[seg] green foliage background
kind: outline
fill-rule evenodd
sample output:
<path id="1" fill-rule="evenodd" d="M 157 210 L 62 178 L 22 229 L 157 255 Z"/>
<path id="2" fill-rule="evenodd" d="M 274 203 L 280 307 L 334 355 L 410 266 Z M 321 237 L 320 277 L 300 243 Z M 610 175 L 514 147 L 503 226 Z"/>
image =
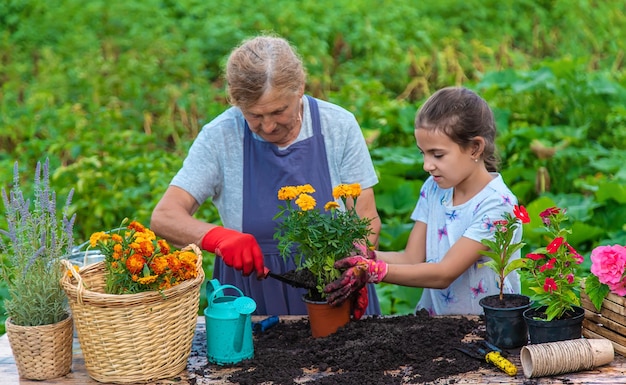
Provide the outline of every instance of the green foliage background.
<path id="1" fill-rule="evenodd" d="M 413 118 L 420 105 L 433 91 L 448 85 L 466 85 L 484 96 L 497 113 L 502 174 L 524 205 L 537 212 L 554 203 L 567 208 L 575 231 L 570 240 L 585 256 L 597 243 L 626 243 L 624 223 L 626 216 L 626 102 L 623 43 L 626 39 L 625 1 L 522 0 L 513 2 L 471 0 L 424 2 L 405 0 L 320 0 L 313 2 L 274 0 L 216 2 L 193 0 L 48 0 L 5 0 L 0 5 L 0 185 L 9 187 L 13 163 L 18 160 L 21 174 L 28 176 L 37 162 L 49 156 L 54 173 L 52 183 L 62 196 L 75 187 L 76 240 L 86 240 L 91 232 L 114 228 L 126 217 L 148 224 L 150 213 L 176 171 L 202 125 L 227 108 L 220 67 L 231 49 L 243 39 L 263 31 L 273 31 L 289 39 L 303 56 L 309 74 L 307 93 L 345 106 L 356 114 L 368 139 L 381 182 L 375 190 L 383 222 L 380 249 L 403 249 L 411 226 L 409 218 L 425 175 L 413 136 Z M 414 308 L 420 290 L 382 284 L 378 288 L 385 314 L 408 313 Z M 220 221 L 213 206 L 204 204 L 197 216 L 210 221 Z M 524 229 L 529 249 L 542 240 L 532 225 Z"/>

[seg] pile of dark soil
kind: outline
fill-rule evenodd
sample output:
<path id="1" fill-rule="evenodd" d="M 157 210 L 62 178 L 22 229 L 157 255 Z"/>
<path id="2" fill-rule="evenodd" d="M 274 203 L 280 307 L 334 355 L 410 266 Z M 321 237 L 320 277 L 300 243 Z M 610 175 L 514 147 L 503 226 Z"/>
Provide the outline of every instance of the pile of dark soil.
<path id="1" fill-rule="evenodd" d="M 469 357 L 454 348 L 463 346 L 461 341 L 468 335 L 483 336 L 482 321 L 463 317 L 453 318 L 430 317 L 425 311 L 414 315 L 387 317 L 370 317 L 351 322 L 331 336 L 315 339 L 311 337 L 308 320 L 281 322 L 277 325 L 254 337 L 254 358 L 231 366 L 230 382 L 245 385 L 267 383 L 276 384 L 337 384 L 348 385 L 425 383 L 455 375 L 477 370 L 486 366 L 482 361 Z M 194 354 L 206 354 L 206 347 L 194 346 Z M 199 375 L 205 374 L 213 368 L 224 368 L 208 364 L 208 368 L 201 368 Z M 205 335 L 196 335 L 196 342 L 205 340 Z"/>

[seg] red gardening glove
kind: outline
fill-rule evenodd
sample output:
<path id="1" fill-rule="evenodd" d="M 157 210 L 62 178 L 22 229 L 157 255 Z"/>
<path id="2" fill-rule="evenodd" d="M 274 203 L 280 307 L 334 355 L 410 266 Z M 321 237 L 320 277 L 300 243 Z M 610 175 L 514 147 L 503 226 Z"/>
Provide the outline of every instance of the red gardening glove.
<path id="1" fill-rule="evenodd" d="M 383 261 L 373 260 L 360 256 L 351 256 L 335 262 L 334 267 L 340 269 L 346 269 L 340 278 L 325 286 L 324 292 L 328 294 L 327 299 L 329 304 L 334 305 L 340 304 L 344 301 L 351 295 L 362 289 L 368 283 L 378 283 L 386 276 L 388 268 L 387 264 Z"/>
<path id="2" fill-rule="evenodd" d="M 354 320 L 358 320 L 365 314 L 368 304 L 369 300 L 368 295 L 368 289 L 366 285 L 362 289 L 357 292 L 354 298 L 352 305 L 352 313 Z"/>
<path id="3" fill-rule="evenodd" d="M 218 226 L 208 231 L 204 236 L 201 243 L 203 249 L 213 253 L 217 256 L 221 257 L 226 265 L 242 271 L 244 276 L 248 276 L 255 270 L 258 279 L 265 278 L 265 272 L 263 254 L 255 238 L 250 234 L 244 233 Z"/>
<path id="4" fill-rule="evenodd" d="M 353 243 L 355 250 L 352 255 L 359 255 L 365 257 L 365 258 L 375 260 L 376 258 L 376 254 L 374 250 L 369 248 L 365 245 L 361 243 Z"/>
<path id="5" fill-rule="evenodd" d="M 366 285 L 362 289 L 357 292 L 353 299 L 352 308 L 352 314 L 354 320 L 359 320 L 365 313 L 369 302 L 368 289 Z M 359 255 L 372 260 L 376 260 L 376 254 L 374 250 L 369 248 L 365 244 L 361 243 L 353 243 L 355 250 L 352 255 Z"/>

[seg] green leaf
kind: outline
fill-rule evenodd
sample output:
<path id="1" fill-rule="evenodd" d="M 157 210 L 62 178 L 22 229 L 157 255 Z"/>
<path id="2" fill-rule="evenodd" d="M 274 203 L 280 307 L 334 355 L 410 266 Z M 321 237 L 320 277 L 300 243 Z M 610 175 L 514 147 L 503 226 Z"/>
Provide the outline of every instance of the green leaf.
<path id="1" fill-rule="evenodd" d="M 586 293 L 597 310 L 600 311 L 604 298 L 608 295 L 610 291 L 607 285 L 600 282 L 598 277 L 592 274 L 591 274 L 586 277 L 585 282 L 585 293 Z"/>

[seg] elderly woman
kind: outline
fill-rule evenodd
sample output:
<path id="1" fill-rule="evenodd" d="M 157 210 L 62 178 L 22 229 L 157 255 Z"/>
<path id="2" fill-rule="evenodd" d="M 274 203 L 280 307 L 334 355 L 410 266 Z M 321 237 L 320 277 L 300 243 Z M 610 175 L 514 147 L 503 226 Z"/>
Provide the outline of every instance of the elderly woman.
<path id="1" fill-rule="evenodd" d="M 304 95 L 306 74 L 299 56 L 284 38 L 266 35 L 246 40 L 231 52 L 226 67 L 229 100 L 232 106 L 203 127 L 191 147 L 182 167 L 174 177 L 170 185 L 152 213 L 151 228 L 156 234 L 179 246 L 195 243 L 215 255 L 214 276 L 223 284 L 235 285 L 257 302 L 257 314 L 307 314 L 302 298 L 305 291 L 266 277 L 268 270 L 280 274 L 295 269 L 294 259 L 286 261 L 279 255 L 273 235 L 276 225 L 273 219 L 278 210 L 279 203 L 277 193 L 281 186 L 311 184 L 318 190 L 313 195 L 319 203 L 333 200 L 332 187 L 341 183 L 360 183 L 363 189 L 355 209 L 361 217 L 370 218 L 373 234 L 369 240 L 376 245 L 381 222 L 376 209 L 373 188 L 378 181 L 361 129 L 352 113 L 336 105 Z M 222 226 L 193 217 L 198 207 L 208 199 L 217 207 L 222 221 Z M 373 288 L 369 293 L 369 303 L 366 314 L 380 314 L 378 299 Z"/>

